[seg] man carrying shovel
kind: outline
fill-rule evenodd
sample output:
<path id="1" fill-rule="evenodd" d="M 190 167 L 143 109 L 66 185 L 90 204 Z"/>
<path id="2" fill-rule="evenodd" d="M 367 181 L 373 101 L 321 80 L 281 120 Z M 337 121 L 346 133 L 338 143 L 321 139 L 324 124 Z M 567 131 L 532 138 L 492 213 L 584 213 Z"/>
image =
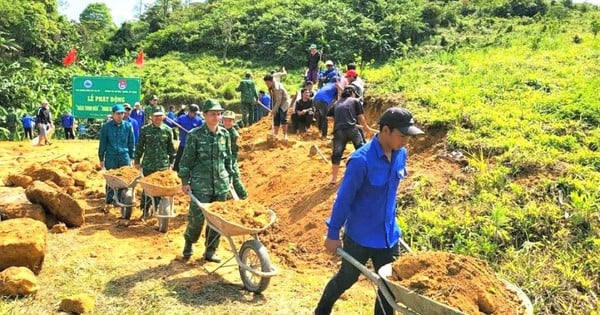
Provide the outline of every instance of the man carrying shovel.
<path id="1" fill-rule="evenodd" d="M 406 170 L 407 152 L 406 147 L 409 137 L 424 134 L 421 130 L 415 126 L 412 114 L 404 108 L 394 107 L 385 111 L 379 119 L 379 133 L 370 141 L 354 152 L 348 160 L 346 171 L 333 206 L 331 216 L 326 222 L 328 229 L 325 244 L 327 251 L 334 253 L 343 245 L 343 249 L 364 266 L 370 258 L 376 271 L 384 265 L 393 262 L 399 255 L 399 241 L 401 232 L 396 222 L 396 194 L 399 183 L 407 174 Z M 348 261 L 343 260 L 339 272 L 328 282 L 315 310 L 315 315 L 330 314 L 334 304 L 340 296 L 356 282 L 361 272 Z M 378 290 L 378 299 L 375 303 L 375 314 L 393 314 L 393 309 Z M 340 238 L 340 229 L 344 226 L 343 244 Z"/>

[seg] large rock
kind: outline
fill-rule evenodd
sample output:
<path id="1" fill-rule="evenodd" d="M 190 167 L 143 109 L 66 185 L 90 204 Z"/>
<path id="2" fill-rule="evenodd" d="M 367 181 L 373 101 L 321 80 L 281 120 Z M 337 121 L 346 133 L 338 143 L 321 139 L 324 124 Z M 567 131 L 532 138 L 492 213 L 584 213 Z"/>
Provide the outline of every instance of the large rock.
<path id="1" fill-rule="evenodd" d="M 4 179 L 4 184 L 9 187 L 14 186 L 19 187 L 26 188 L 30 185 L 33 180 L 31 176 L 18 174 L 9 174 L 5 180 Z"/>
<path id="2" fill-rule="evenodd" d="M 46 223 L 46 215 L 44 210 L 41 205 L 31 203 L 26 197 L 22 188 L 4 188 L 0 187 L 0 219 L 4 220 L 27 217 Z"/>
<path id="3" fill-rule="evenodd" d="M 20 266 L 27 267 L 37 275 L 40 271 L 45 257 L 47 229 L 43 223 L 29 218 L 20 218 L 0 222 L 0 271 L 12 266 Z"/>
<path id="4" fill-rule="evenodd" d="M 92 313 L 95 305 L 95 301 L 93 297 L 85 294 L 81 294 L 68 298 L 63 299 L 60 304 L 59 310 L 64 312 L 77 314 Z"/>
<path id="5" fill-rule="evenodd" d="M 74 180 L 66 171 L 71 169 L 65 167 L 64 169 L 58 168 L 54 169 L 40 168 L 41 169 L 26 170 L 26 175 L 29 175 L 33 180 L 46 181 L 51 181 L 57 185 L 61 187 L 66 187 L 74 185 Z"/>
<path id="6" fill-rule="evenodd" d="M 25 191 L 27 198 L 33 203 L 41 204 L 50 212 L 55 215 L 58 220 L 63 222 L 70 227 L 78 227 L 84 224 L 84 211 L 80 205 L 70 196 L 56 189 L 45 183 L 38 181 L 34 181 Z"/>
<path id="7" fill-rule="evenodd" d="M 0 296 L 21 296 L 35 294 L 38 290 L 37 278 L 31 270 L 25 267 L 9 267 L 0 273 Z"/>

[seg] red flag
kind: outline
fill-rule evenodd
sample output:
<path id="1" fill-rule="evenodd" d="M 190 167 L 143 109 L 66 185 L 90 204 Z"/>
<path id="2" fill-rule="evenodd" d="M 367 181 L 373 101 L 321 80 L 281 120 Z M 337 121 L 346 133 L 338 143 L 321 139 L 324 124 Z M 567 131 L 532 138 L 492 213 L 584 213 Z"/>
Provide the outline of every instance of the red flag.
<path id="1" fill-rule="evenodd" d="M 67 54 L 63 59 L 63 63 L 65 66 L 69 66 L 75 62 L 76 61 L 77 53 L 75 49 L 73 48 L 71 48 L 69 52 Z"/>
<path id="2" fill-rule="evenodd" d="M 144 54 L 143 49 L 141 49 L 135 61 L 135 64 L 139 67 L 143 66 L 144 60 Z"/>

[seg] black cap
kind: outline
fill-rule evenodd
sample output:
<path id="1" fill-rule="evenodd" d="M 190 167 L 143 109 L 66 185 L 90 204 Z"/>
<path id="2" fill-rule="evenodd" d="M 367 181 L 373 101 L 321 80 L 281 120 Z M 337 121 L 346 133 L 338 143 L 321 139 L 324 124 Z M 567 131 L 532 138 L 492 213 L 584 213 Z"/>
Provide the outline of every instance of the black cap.
<path id="1" fill-rule="evenodd" d="M 422 130 L 414 126 L 414 120 L 412 115 L 407 109 L 400 107 L 391 107 L 386 110 L 381 116 L 379 120 L 380 126 L 386 125 L 391 129 L 395 129 L 399 130 L 402 134 L 410 136 L 425 134 Z"/>

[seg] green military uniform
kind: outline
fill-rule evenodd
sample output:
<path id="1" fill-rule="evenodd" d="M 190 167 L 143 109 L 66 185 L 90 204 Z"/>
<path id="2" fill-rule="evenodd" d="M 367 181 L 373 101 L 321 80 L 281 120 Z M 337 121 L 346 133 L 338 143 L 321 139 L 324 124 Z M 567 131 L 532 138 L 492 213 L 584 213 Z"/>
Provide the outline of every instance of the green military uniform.
<path id="1" fill-rule="evenodd" d="M 235 125 L 228 130 L 231 140 L 232 164 L 233 175 L 232 176 L 233 186 L 237 194 L 240 199 L 247 199 L 247 192 L 241 180 L 241 178 L 238 163 L 238 152 L 239 148 L 237 144 L 237 141 L 240 135 Z"/>
<path id="2" fill-rule="evenodd" d="M 147 176 L 155 172 L 168 169 L 174 158 L 176 152 L 173 144 L 171 128 L 163 124 L 157 127 L 152 124 L 149 124 L 142 127 L 140 132 L 139 141 L 135 150 L 135 163 L 139 165 L 141 160 L 141 166 L 143 170 L 143 175 Z M 147 210 L 151 203 L 146 203 L 146 197 L 143 192 L 141 202 L 141 207 L 144 213 L 145 218 L 147 215 Z M 155 199 L 155 205 L 157 205 L 159 200 Z"/>
<path id="3" fill-rule="evenodd" d="M 10 108 L 6 118 L 7 129 L 9 130 L 9 139 L 10 141 L 14 141 L 15 136 L 18 123 L 18 120 L 13 108 Z"/>
<path id="4" fill-rule="evenodd" d="M 242 119 L 244 126 L 248 126 L 256 122 L 256 118 L 254 116 L 254 109 L 256 101 L 258 98 L 258 94 L 254 83 L 251 79 L 251 75 L 247 72 L 245 79 L 241 80 L 241 81 L 235 91 L 241 92 L 242 114 Z"/>
<path id="5" fill-rule="evenodd" d="M 179 176 L 182 180 L 182 185 L 190 185 L 192 194 L 202 203 L 207 203 L 226 200 L 229 192 L 229 185 L 232 174 L 231 143 L 229 132 L 221 126 L 217 126 L 215 133 L 209 130 L 207 124 L 203 125 L 192 130 L 187 134 L 186 143 L 179 166 Z M 188 225 L 184 234 L 186 245 L 184 249 L 184 258 L 189 258 L 192 253 L 192 244 L 198 242 L 204 222 L 204 216 L 197 204 L 191 202 L 188 217 Z M 219 244 L 220 235 L 206 225 L 205 258 L 213 256 Z M 204 112 L 211 110 L 222 110 L 221 106 L 214 101 L 208 100 L 203 107 Z"/>

